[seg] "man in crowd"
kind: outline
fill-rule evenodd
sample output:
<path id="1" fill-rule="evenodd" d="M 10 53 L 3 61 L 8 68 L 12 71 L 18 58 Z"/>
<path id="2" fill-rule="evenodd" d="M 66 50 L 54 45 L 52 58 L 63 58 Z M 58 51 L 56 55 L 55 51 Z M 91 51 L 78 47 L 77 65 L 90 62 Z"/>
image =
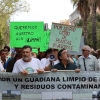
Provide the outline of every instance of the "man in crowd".
<path id="1" fill-rule="evenodd" d="M 16 54 L 14 58 L 10 58 L 7 64 L 6 71 L 7 72 L 12 72 L 14 65 L 16 61 L 22 58 L 22 48 L 15 48 L 15 50 Z"/>
<path id="2" fill-rule="evenodd" d="M 1 62 L 3 67 L 5 68 L 3 69 L 6 69 L 7 63 L 7 57 L 6 52 L 3 48 L 0 52 L 0 62 Z"/>
<path id="3" fill-rule="evenodd" d="M 58 52 L 58 49 L 52 49 L 52 53 L 50 54 L 53 54 L 55 57 L 55 59 L 53 60 L 48 59 L 46 63 L 46 67 L 43 69 L 46 71 L 50 71 L 52 66 L 59 63 L 58 54 L 59 50 Z M 73 63 L 75 62 L 68 56 L 70 55 L 67 55 L 70 62 Z"/>
<path id="4" fill-rule="evenodd" d="M 9 46 L 5 46 L 4 49 L 5 50 L 7 59 L 10 57 L 10 47 Z"/>
<path id="5" fill-rule="evenodd" d="M 82 52 L 83 56 L 81 56 L 78 58 L 77 65 L 81 70 L 82 71 L 98 71 L 99 69 L 99 67 L 98 62 L 96 57 L 92 55 L 90 55 L 91 49 L 88 45 L 84 45 L 82 49 Z"/>
<path id="6" fill-rule="evenodd" d="M 37 72 L 41 74 L 42 73 L 45 71 L 41 68 L 43 68 L 41 65 L 41 61 L 40 63 L 39 59 L 35 58 L 32 57 L 32 47 L 26 45 L 26 47 L 25 45 L 22 49 L 22 59 L 17 60 L 15 64 L 12 72 L 15 73 L 20 73 L 24 75 L 26 75 L 30 73 L 31 70 L 31 73 Z"/>
<path id="7" fill-rule="evenodd" d="M 47 49 L 45 53 L 45 58 L 43 58 L 41 59 L 41 63 L 43 66 L 43 68 L 45 68 L 47 61 L 49 57 L 52 52 L 52 51 L 51 47 L 50 49 Z"/>
<path id="8" fill-rule="evenodd" d="M 80 72 L 80 70 L 74 63 L 70 63 L 69 58 L 68 51 L 65 49 L 61 49 L 58 53 L 58 55 L 59 63 L 51 67 L 51 71 L 64 70 L 75 70 L 76 72 Z"/>
<path id="9" fill-rule="evenodd" d="M 53 55 L 54 55 L 54 59 L 50 59 L 50 57 L 47 59 L 44 70 L 46 71 L 50 71 L 50 70 L 53 64 L 54 65 L 58 63 L 59 63 L 58 56 L 58 49 L 52 49 L 51 54 L 48 56 Z"/>

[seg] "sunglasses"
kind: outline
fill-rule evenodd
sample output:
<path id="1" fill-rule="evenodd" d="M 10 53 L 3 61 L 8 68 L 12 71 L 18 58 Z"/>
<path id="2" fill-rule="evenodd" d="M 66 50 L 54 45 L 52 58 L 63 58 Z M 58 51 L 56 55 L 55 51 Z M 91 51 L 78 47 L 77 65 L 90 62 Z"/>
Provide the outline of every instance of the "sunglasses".
<path id="1" fill-rule="evenodd" d="M 86 50 L 82 49 L 83 52 L 88 51 L 90 50 Z"/>

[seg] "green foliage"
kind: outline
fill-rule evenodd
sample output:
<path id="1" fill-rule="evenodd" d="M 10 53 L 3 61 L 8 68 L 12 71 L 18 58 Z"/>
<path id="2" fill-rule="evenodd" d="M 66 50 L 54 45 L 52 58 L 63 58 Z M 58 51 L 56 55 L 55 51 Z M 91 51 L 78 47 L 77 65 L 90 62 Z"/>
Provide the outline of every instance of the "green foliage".
<path id="1" fill-rule="evenodd" d="M 90 17 L 89 16 L 87 28 L 88 31 L 87 42 L 89 46 L 93 47 L 92 33 L 92 18 Z M 100 15 L 97 14 L 96 19 L 96 25 L 97 39 L 97 49 L 99 49 L 100 47 Z M 79 20 L 79 22 L 74 25 L 79 26 L 83 27 L 83 20 L 81 20 L 83 19 Z"/>
<path id="2" fill-rule="evenodd" d="M 29 5 L 23 0 L 0 0 L 0 48 L 2 48 L 3 44 L 7 44 L 5 42 L 9 43 L 9 38 L 8 40 L 9 36 L 9 19 L 12 14 L 18 11 L 23 12 L 21 11 L 25 12 L 29 11 L 29 6 L 28 8 Z"/>

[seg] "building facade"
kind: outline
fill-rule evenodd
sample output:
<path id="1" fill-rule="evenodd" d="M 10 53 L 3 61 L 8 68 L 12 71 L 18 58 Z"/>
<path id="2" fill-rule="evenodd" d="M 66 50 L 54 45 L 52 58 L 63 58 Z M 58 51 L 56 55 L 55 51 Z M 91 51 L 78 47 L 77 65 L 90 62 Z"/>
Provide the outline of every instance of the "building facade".
<path id="1" fill-rule="evenodd" d="M 75 23 L 79 21 L 81 18 L 81 17 L 78 11 L 76 9 L 74 12 L 69 15 L 69 18 L 71 25 L 75 25 Z"/>

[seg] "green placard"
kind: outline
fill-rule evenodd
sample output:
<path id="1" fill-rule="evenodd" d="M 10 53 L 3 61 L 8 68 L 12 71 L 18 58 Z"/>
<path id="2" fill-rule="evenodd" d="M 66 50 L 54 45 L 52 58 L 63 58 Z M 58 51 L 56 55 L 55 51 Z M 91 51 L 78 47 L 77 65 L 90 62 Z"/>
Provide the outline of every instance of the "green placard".
<path id="1" fill-rule="evenodd" d="M 33 52 L 38 54 L 38 49 L 32 49 L 32 53 Z"/>
<path id="2" fill-rule="evenodd" d="M 74 26 L 70 26 L 56 23 L 52 23 L 51 33 L 50 37 L 49 46 L 50 48 L 61 49 L 65 48 L 66 49 L 72 51 L 77 51 L 78 53 L 79 50 L 80 42 L 82 34 L 82 28 L 77 28 Z"/>
<path id="3" fill-rule="evenodd" d="M 43 34 L 45 35 L 43 35 L 42 44 L 40 48 L 40 51 L 46 51 L 48 49 L 49 45 L 50 33 L 52 32 L 49 30 L 46 31 L 45 30 Z"/>
<path id="4" fill-rule="evenodd" d="M 29 45 L 33 47 L 40 47 L 41 45 L 41 41 L 43 36 L 42 32 L 43 34 L 44 28 L 44 23 L 42 22 L 11 22 L 10 25 L 10 46 L 13 47 L 21 47 L 25 45 Z"/>

